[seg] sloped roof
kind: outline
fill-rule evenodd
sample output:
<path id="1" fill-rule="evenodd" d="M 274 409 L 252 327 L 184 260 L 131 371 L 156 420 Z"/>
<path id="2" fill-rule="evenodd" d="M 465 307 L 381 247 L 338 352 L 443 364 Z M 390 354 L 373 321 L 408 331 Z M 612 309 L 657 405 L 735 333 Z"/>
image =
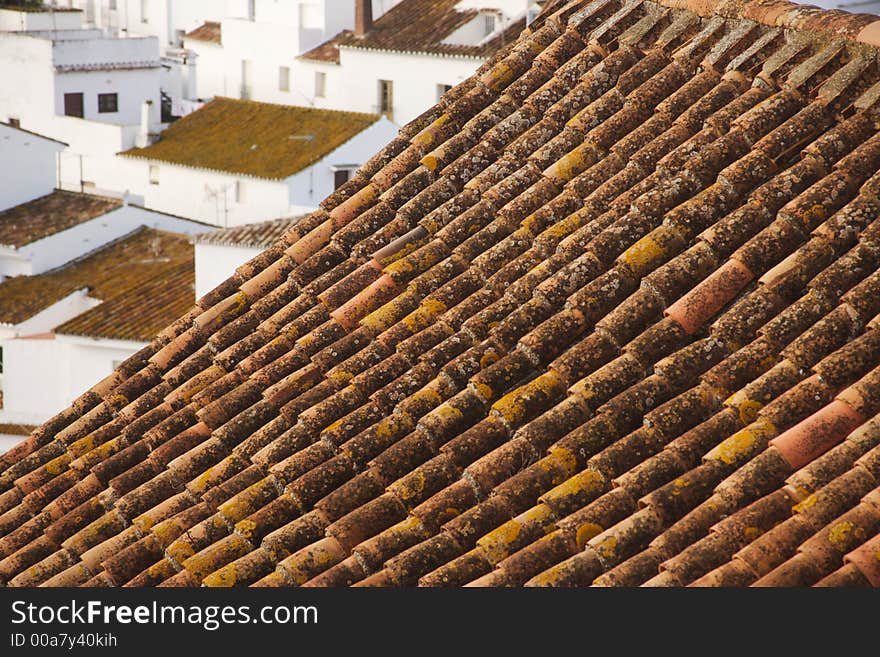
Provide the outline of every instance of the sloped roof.
<path id="1" fill-rule="evenodd" d="M 188 236 L 143 228 L 123 238 L 110 243 L 63 266 L 39 275 L 12 277 L 0 283 L 0 323 L 19 324 L 77 290 L 87 289 L 90 297 L 107 301 L 115 297 L 129 294 L 151 280 L 162 277 L 169 269 L 185 263 L 192 269 L 193 253 Z M 169 311 L 162 314 L 162 322 L 166 323 L 176 315 Z M 133 315 L 126 320 L 137 323 L 141 320 Z M 133 308 L 136 313 L 150 312 L 145 309 Z M 123 330 L 123 321 L 119 318 L 119 330 Z"/>
<path id="2" fill-rule="evenodd" d="M 301 220 L 303 216 L 294 216 L 215 230 L 197 235 L 194 239 L 195 244 L 207 244 L 221 246 L 233 246 L 253 248 L 268 248 L 277 242 L 284 234 Z"/>
<path id="3" fill-rule="evenodd" d="M 121 155 L 168 162 L 185 166 L 235 173 L 270 179 L 285 179 L 318 161 L 377 121 L 378 115 L 275 104 L 218 97 L 198 110 L 176 121 L 163 131 L 159 140 L 148 147 L 130 149 Z"/>
<path id="4" fill-rule="evenodd" d="M 457 10 L 456 5 L 460 4 L 460 0 L 403 0 L 375 21 L 372 28 L 362 37 L 357 37 L 352 30 L 344 30 L 327 41 L 300 56 L 309 59 L 339 63 L 339 46 L 371 49 L 430 54 L 487 57 L 514 40 L 525 26 L 525 19 L 518 20 L 494 38 L 478 46 L 448 44 L 442 42 L 458 29 L 476 17 L 479 12 L 475 10 Z"/>
<path id="5" fill-rule="evenodd" d="M 195 301 L 195 279 L 194 262 L 191 249 L 188 258 L 160 258 L 165 267 L 159 267 L 150 279 L 132 287 L 104 301 L 99 305 L 59 326 L 54 330 L 58 334 L 76 335 L 89 337 L 148 342 L 170 322 L 188 311 Z"/>
<path id="6" fill-rule="evenodd" d="M 94 219 L 120 207 L 123 203 L 118 199 L 56 190 L 50 194 L 0 212 L 0 246 L 9 246 L 18 248 Z"/>
<path id="7" fill-rule="evenodd" d="M 880 477 L 880 135 L 877 130 L 877 18 L 774 3 L 597 2 L 563 2 L 414 123 L 316 211 L 203 299 L 143 350 L 4 457 L 0 574 L 9 584 L 250 585 L 616 585 L 879 584 Z"/>
<path id="8" fill-rule="evenodd" d="M 222 30 L 220 22 L 212 21 L 207 21 L 193 30 L 185 34 L 185 39 L 190 39 L 215 43 L 219 44 L 222 43 Z"/>

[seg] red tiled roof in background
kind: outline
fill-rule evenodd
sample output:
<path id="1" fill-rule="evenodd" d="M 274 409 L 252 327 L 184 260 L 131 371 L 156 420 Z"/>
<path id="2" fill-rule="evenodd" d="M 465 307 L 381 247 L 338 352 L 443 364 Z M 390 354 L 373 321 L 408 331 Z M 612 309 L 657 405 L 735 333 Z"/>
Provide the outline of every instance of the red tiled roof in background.
<path id="1" fill-rule="evenodd" d="M 255 248 L 268 248 L 277 242 L 283 235 L 300 221 L 304 217 L 296 216 L 220 229 L 200 234 L 193 239 L 195 244 L 207 244 L 221 246 L 233 246 Z"/>
<path id="2" fill-rule="evenodd" d="M 185 34 L 185 39 L 190 39 L 215 43 L 222 44 L 222 38 L 221 23 L 212 21 L 207 21 L 193 30 Z"/>
<path id="3" fill-rule="evenodd" d="M 163 259 L 165 266 L 159 267 L 150 279 L 104 301 L 99 305 L 59 326 L 54 330 L 58 334 L 76 335 L 100 338 L 149 342 L 158 332 L 192 307 L 195 299 L 195 274 L 193 257 L 186 259 Z"/>
<path id="4" fill-rule="evenodd" d="M 105 214 L 120 207 L 123 203 L 117 199 L 57 190 L 50 194 L 0 212 L 0 246 L 21 247 Z"/>
<path id="5" fill-rule="evenodd" d="M 70 263 L 39 275 L 11 277 L 0 283 L 0 323 L 19 324 L 76 291 L 86 289 L 89 296 L 106 302 L 116 297 L 124 297 L 155 278 L 164 276 L 168 271 L 182 264 L 193 269 L 193 248 L 189 243 L 189 236 L 143 228 L 101 247 Z M 136 315 L 149 312 L 145 309 L 132 308 L 133 314 L 125 320 L 136 323 L 141 321 Z M 159 324 L 160 328 L 177 316 L 173 311 L 165 311 Z M 123 330 L 123 318 L 118 318 L 119 330 Z M 168 294 L 179 295 L 180 290 L 171 290 Z M 95 310 L 98 314 L 102 312 L 99 305 Z M 190 288 L 191 300 L 195 293 Z"/>
<path id="6" fill-rule="evenodd" d="M 478 46 L 447 44 L 442 42 L 459 28 L 475 18 L 480 13 L 476 10 L 459 11 L 456 7 L 461 0 L 403 0 L 377 19 L 368 33 L 362 37 L 357 37 L 352 30 L 346 30 L 302 55 L 306 59 L 339 63 L 339 46 L 394 51 L 480 57 L 487 57 L 516 39 L 525 25 L 525 19 L 518 20 L 494 38 Z"/>
<path id="7" fill-rule="evenodd" d="M 671 3 L 599 1 L 560 4 L 419 119 L 311 214 L 165 330 L 148 346 L 0 460 L 0 576 L 10 585 L 317 586 L 340 585 L 866 585 L 880 582 L 875 562 L 880 528 L 880 134 L 878 128 L 877 18 L 774 2 Z"/>

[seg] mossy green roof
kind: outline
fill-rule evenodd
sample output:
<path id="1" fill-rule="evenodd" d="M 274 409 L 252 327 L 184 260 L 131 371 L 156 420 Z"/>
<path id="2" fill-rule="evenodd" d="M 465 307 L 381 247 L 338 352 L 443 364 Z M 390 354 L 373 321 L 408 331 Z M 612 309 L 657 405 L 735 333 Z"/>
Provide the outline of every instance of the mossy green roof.
<path id="1" fill-rule="evenodd" d="M 145 148 L 136 148 L 125 151 L 124 155 L 194 167 L 272 179 L 284 179 L 310 166 L 377 121 L 379 115 L 283 105 L 218 97 L 200 109 L 176 121 L 164 131 L 156 143 Z"/>

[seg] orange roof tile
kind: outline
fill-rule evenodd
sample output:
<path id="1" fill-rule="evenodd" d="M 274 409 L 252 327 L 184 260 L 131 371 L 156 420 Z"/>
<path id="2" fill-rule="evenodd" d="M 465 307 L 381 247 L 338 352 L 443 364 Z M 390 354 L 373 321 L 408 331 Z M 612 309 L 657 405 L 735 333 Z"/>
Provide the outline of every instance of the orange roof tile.
<path id="1" fill-rule="evenodd" d="M 0 460 L 0 576 L 10 585 L 364 586 L 389 585 L 619 586 L 876 584 L 880 435 L 880 139 L 877 126 L 880 74 L 870 42 L 877 19 L 774 2 L 558 0 L 513 43 L 416 121 L 321 205 L 105 379 Z"/>

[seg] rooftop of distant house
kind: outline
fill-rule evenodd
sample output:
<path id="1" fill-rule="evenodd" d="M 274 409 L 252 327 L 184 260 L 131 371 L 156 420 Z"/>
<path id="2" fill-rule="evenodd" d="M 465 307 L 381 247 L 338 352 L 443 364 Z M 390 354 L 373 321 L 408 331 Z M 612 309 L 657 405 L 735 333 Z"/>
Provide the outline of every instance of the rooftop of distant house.
<path id="1" fill-rule="evenodd" d="M 463 10 L 456 9 L 461 0 L 404 0 L 376 20 L 365 36 L 359 37 L 351 30 L 346 30 L 302 55 L 303 58 L 334 63 L 339 63 L 339 47 L 345 47 L 454 56 L 486 57 L 508 43 L 513 42 L 525 26 L 525 18 L 514 21 L 492 38 L 476 45 L 451 44 L 443 42 L 458 29 L 474 19 L 481 11 L 474 9 Z"/>
<path id="2" fill-rule="evenodd" d="M 172 123 L 162 134 L 157 142 L 145 148 L 136 148 L 125 151 L 122 155 L 198 168 L 278 180 L 287 178 L 318 161 L 377 121 L 378 115 L 275 104 L 218 97 L 200 109 Z"/>
<path id="3" fill-rule="evenodd" d="M 222 31 L 220 22 L 210 21 L 206 21 L 200 26 L 185 34 L 185 38 L 195 40 L 222 44 Z"/>
<path id="4" fill-rule="evenodd" d="M 37 2 L 23 1 L 25 2 L 0 2 L 0 10 L 18 11 L 28 13 L 72 12 L 81 12 L 81 9 L 72 7 L 52 6 Z"/>
<path id="5" fill-rule="evenodd" d="M 0 323 L 15 325 L 24 321 L 78 290 L 87 290 L 89 297 L 103 301 L 110 308 L 122 307 L 111 303 L 116 298 L 138 300 L 143 307 L 125 304 L 126 314 L 115 312 L 113 334 L 148 339 L 176 316 L 186 311 L 175 297 L 171 300 L 154 289 L 146 295 L 139 291 L 146 284 L 158 281 L 181 280 L 176 274 L 179 268 L 193 269 L 193 248 L 189 241 L 189 236 L 146 228 L 141 228 L 125 237 L 110 243 L 66 265 L 38 275 L 12 277 L 0 283 Z M 189 304 L 193 301 L 194 291 L 189 287 Z M 101 304 L 94 310 L 107 314 Z M 176 295 L 179 290 L 169 288 L 168 293 Z M 74 320 L 74 328 L 84 325 Z"/>
<path id="6" fill-rule="evenodd" d="M 276 242 L 291 228 L 301 220 L 303 216 L 295 216 L 221 229 L 200 234 L 194 238 L 194 243 L 218 246 L 230 246 L 246 248 L 267 248 Z"/>
<path id="7" fill-rule="evenodd" d="M 96 218 L 121 207 L 122 201 L 118 199 L 66 191 L 56 190 L 49 194 L 0 212 L 0 247 L 11 247 L 17 249 Z"/>

